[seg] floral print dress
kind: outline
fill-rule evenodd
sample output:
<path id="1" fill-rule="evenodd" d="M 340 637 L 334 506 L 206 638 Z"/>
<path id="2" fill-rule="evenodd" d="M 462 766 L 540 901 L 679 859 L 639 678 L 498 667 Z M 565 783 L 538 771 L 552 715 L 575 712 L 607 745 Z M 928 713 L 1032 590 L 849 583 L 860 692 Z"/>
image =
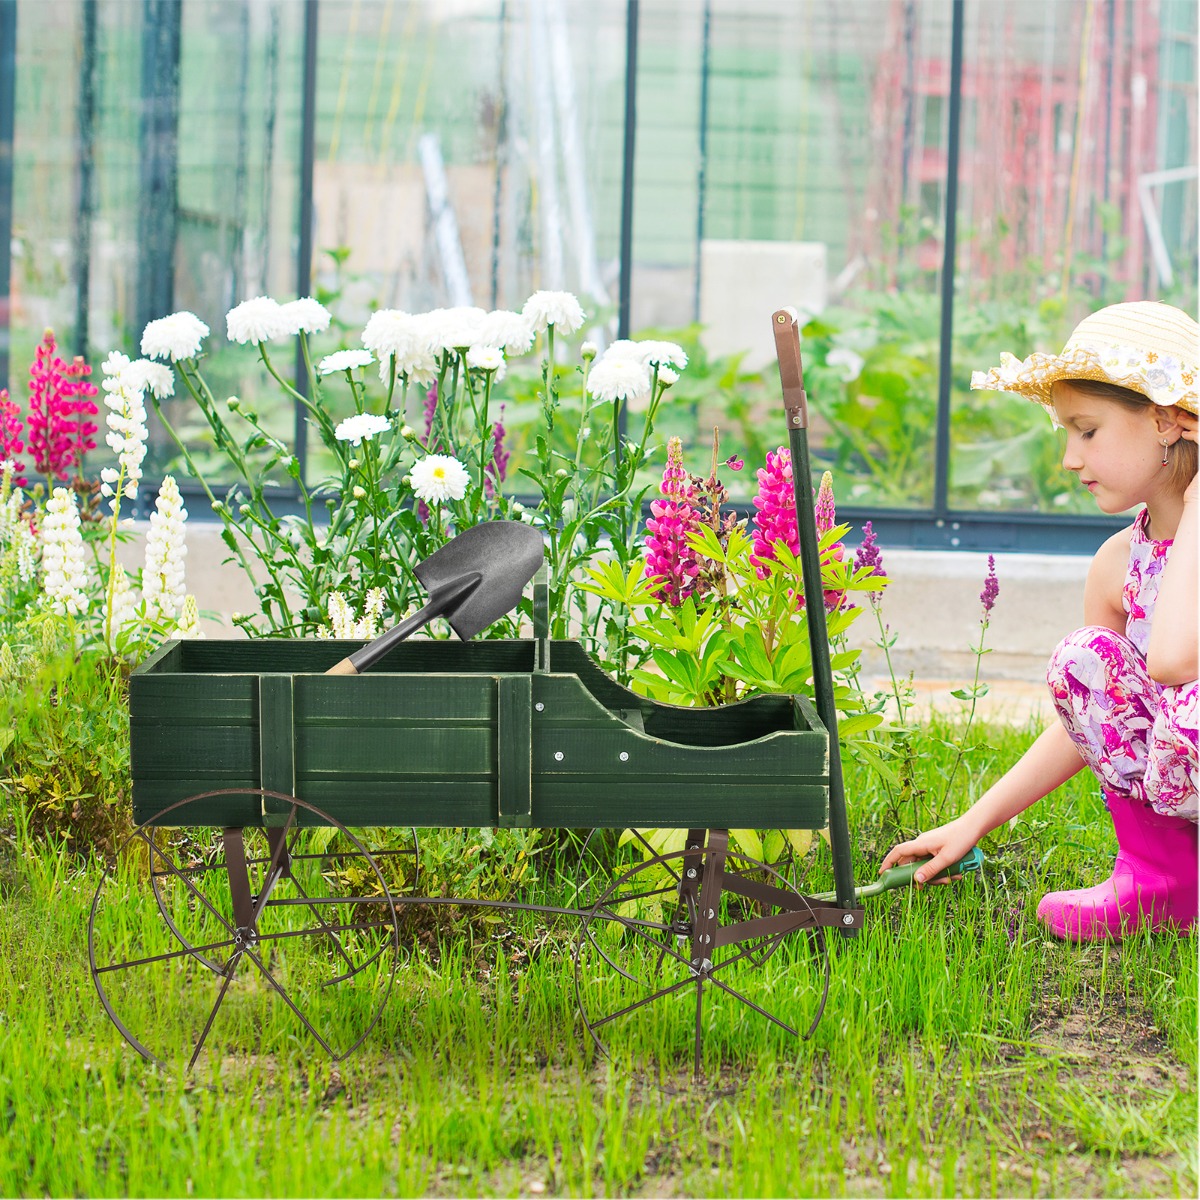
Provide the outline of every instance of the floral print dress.
<path id="1" fill-rule="evenodd" d="M 1143 509 L 1132 529 L 1129 564 L 1123 591 L 1123 606 L 1127 614 L 1125 636 L 1103 627 L 1086 627 L 1068 636 L 1055 648 L 1046 673 L 1056 710 L 1081 755 L 1106 788 L 1149 803 L 1158 813 L 1198 820 L 1197 713 L 1197 682 L 1166 688 L 1149 678 L 1145 660 L 1153 611 L 1171 540 L 1155 541 L 1148 536 L 1149 512 Z"/>

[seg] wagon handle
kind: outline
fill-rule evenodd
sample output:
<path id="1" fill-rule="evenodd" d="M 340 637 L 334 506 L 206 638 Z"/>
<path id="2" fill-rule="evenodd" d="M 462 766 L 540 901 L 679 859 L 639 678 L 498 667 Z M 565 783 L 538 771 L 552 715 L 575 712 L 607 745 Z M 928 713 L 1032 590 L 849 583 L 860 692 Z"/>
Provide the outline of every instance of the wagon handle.
<path id="1" fill-rule="evenodd" d="M 829 830 L 836 888 L 836 903 L 843 908 L 854 907 L 854 885 L 831 663 L 826 624 L 808 445 L 808 409 L 803 377 L 798 318 L 794 310 L 784 307 L 771 315 L 787 422 L 800 548 L 804 595 L 806 599 L 816 709 L 828 735 L 829 801 Z"/>

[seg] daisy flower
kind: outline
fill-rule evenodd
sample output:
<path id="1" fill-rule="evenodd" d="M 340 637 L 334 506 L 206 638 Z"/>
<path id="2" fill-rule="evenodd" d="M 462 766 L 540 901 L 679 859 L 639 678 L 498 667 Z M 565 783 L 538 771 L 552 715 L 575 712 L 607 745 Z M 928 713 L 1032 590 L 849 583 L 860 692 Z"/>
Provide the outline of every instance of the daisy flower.
<path id="1" fill-rule="evenodd" d="M 454 457 L 445 455 L 429 455 L 415 463 L 410 473 L 411 485 L 418 499 L 428 504 L 441 504 L 448 500 L 460 500 L 465 496 L 469 481 L 469 475 L 465 466 Z"/>

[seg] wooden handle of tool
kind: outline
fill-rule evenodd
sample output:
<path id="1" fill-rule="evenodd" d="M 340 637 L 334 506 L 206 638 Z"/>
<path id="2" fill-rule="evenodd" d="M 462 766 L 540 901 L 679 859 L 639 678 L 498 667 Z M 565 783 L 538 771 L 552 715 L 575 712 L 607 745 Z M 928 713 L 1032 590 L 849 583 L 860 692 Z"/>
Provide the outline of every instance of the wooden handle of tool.
<path id="1" fill-rule="evenodd" d="M 335 675 L 357 675 L 358 673 L 350 658 L 348 657 L 341 660 L 326 672 L 326 674 Z"/>

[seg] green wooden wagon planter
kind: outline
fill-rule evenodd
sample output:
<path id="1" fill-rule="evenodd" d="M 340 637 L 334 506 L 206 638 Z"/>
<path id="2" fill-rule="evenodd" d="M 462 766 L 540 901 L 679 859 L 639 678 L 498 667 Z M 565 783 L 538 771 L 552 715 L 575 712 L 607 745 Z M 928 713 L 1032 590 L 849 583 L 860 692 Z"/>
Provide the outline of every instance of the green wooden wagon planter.
<path id="1" fill-rule="evenodd" d="M 100 886 L 92 910 L 88 939 L 93 975 L 106 1011 L 130 1043 L 147 1058 L 196 1063 L 220 1017 L 220 1045 L 258 1036 L 272 1021 L 290 1020 L 337 1059 L 352 1051 L 381 1018 L 392 986 L 404 905 L 448 902 L 421 894 L 415 827 L 673 828 L 688 831 L 676 854 L 649 853 L 629 870 L 584 890 L 572 908 L 473 901 L 579 918 L 573 979 L 581 1017 L 600 1050 L 609 1051 L 615 1033 L 662 1007 L 683 1008 L 696 1071 L 700 1069 L 707 1000 L 740 1005 L 791 1035 L 808 1036 L 821 1016 L 828 985 L 827 927 L 853 934 L 864 921 L 852 878 L 831 679 L 822 603 L 809 606 L 817 703 L 800 696 L 764 696 L 719 709 L 686 709 L 657 703 L 621 687 L 595 665 L 577 642 L 547 637 L 544 581 L 535 583 L 535 637 L 523 640 L 399 642 L 367 675 L 326 673 L 360 643 L 307 640 L 171 641 L 139 667 L 129 681 L 135 854 Z M 732 850 L 729 827 L 829 830 L 837 887 L 830 897 L 803 896 L 778 871 Z M 821 597 L 797 331 L 787 311 L 775 315 L 800 521 L 805 595 Z M 803 1015 L 783 1003 L 765 966 L 781 940 L 805 930 L 824 956 Z M 363 829 L 388 831 L 381 850 L 369 845 Z"/>

